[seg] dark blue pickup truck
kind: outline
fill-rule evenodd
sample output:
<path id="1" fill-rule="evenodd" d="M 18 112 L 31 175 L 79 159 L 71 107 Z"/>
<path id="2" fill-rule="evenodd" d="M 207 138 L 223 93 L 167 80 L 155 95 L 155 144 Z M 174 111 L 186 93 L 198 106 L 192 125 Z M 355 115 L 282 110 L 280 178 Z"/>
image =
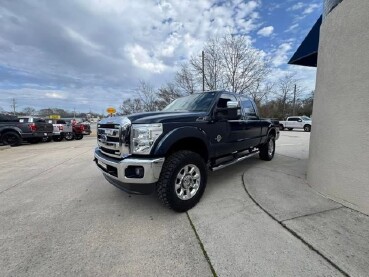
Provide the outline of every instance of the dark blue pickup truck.
<path id="1" fill-rule="evenodd" d="M 183 212 L 193 207 L 200 199 L 205 189 L 208 169 L 215 171 L 250 157 L 258 154 L 262 160 L 271 161 L 274 155 L 275 149 L 275 142 L 279 137 L 279 129 L 269 120 L 261 119 L 258 114 L 256 106 L 253 101 L 243 96 L 224 91 L 210 91 L 180 98 L 174 101 L 161 111 L 135 114 L 121 117 L 111 117 L 101 120 L 98 125 L 97 147 L 94 154 L 96 164 L 101 170 L 104 176 L 111 184 L 130 193 L 137 193 L 144 194 L 156 191 L 158 196 L 165 205 L 176 211 Z"/>

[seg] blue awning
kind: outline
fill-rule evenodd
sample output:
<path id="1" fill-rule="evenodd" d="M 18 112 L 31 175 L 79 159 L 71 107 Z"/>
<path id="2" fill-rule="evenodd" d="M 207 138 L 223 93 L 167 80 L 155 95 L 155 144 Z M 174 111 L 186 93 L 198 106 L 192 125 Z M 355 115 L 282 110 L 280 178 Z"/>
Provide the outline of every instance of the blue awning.
<path id="1" fill-rule="evenodd" d="M 297 50 L 289 61 L 288 64 L 316 67 L 317 65 L 318 50 L 319 42 L 320 27 L 322 22 L 322 17 L 321 15 L 310 31 Z"/>

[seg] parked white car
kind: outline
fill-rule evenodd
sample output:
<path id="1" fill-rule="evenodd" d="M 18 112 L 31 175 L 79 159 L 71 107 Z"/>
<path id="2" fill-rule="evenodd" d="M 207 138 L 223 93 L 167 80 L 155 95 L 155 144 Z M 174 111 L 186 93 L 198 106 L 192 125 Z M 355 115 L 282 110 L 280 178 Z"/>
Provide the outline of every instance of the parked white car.
<path id="1" fill-rule="evenodd" d="M 310 118 L 306 116 L 290 116 L 292 117 L 288 117 L 286 121 L 279 121 L 280 130 L 284 130 L 286 128 L 289 130 L 298 129 L 302 129 L 307 132 L 310 132 L 311 130 L 312 123 L 311 118 Z"/>

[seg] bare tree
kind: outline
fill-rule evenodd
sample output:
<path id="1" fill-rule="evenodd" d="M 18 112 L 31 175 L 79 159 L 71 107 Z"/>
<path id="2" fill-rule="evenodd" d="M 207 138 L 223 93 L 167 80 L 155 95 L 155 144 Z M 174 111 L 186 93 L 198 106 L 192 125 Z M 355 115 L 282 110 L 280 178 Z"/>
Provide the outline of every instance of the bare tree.
<path id="1" fill-rule="evenodd" d="M 174 100 L 182 96 L 182 95 L 180 92 L 173 83 L 168 83 L 167 85 L 160 88 L 157 95 L 158 97 L 157 106 L 159 109 L 160 110 L 167 106 L 169 104 Z"/>
<path id="2" fill-rule="evenodd" d="M 136 97 L 132 99 L 131 98 L 124 100 L 120 108 L 122 114 L 128 114 L 141 112 L 154 111 L 158 110 L 158 100 L 157 93 L 153 87 L 153 86 L 146 82 L 141 80 L 136 91 Z"/>
<path id="3" fill-rule="evenodd" d="M 230 34 L 220 38 L 216 37 L 211 39 L 204 45 L 204 69 L 203 66 L 201 56 L 193 56 L 188 64 L 183 65 L 178 73 L 176 82 L 181 88 L 187 85 L 185 90 L 193 93 L 194 88 L 200 88 L 204 71 L 205 87 L 206 90 L 226 89 L 236 93 L 243 94 L 254 93 L 260 90 L 260 86 L 269 70 L 269 64 L 266 60 L 261 52 L 253 48 L 249 42 L 247 36 L 238 35 L 236 36 Z"/>
<path id="4" fill-rule="evenodd" d="M 186 64 L 182 64 L 180 70 L 176 73 L 175 78 L 175 83 L 184 93 L 185 94 L 193 94 L 196 90 L 196 78 L 194 73 L 189 66 L 189 64 L 185 63 Z"/>
<path id="5" fill-rule="evenodd" d="M 27 115 L 31 115 L 31 116 L 35 115 L 36 111 L 36 109 L 32 107 L 27 107 L 23 109 L 22 112 L 23 114 Z"/>
<path id="6" fill-rule="evenodd" d="M 205 86 L 206 90 L 216 90 L 224 87 L 224 80 L 222 64 L 221 47 L 221 43 L 220 38 L 216 37 L 211 39 L 205 44 L 204 51 L 204 70 L 202 67 L 202 57 L 198 56 L 193 56 L 190 61 L 190 64 L 196 73 L 197 78 L 197 82 L 202 82 L 202 76 L 204 71 L 205 82 Z"/>
<path id="7" fill-rule="evenodd" d="M 249 97 L 253 99 L 255 103 L 259 106 L 260 105 L 262 101 L 267 100 L 273 93 L 274 95 L 274 90 L 275 84 L 270 82 L 263 82 L 257 81 L 252 88 L 250 88 L 248 93 Z"/>
<path id="8" fill-rule="evenodd" d="M 156 111 L 157 109 L 157 95 L 153 87 L 153 86 L 146 82 L 141 80 L 138 89 L 138 95 L 143 107 L 143 111 Z"/>
<path id="9" fill-rule="evenodd" d="M 121 106 L 120 105 L 120 109 L 123 115 L 124 115 L 141 112 L 143 111 L 143 107 L 140 99 L 139 98 L 129 99 L 131 98 L 124 100 Z"/>
<path id="10" fill-rule="evenodd" d="M 301 101 L 300 97 L 305 89 L 301 85 L 300 80 L 296 78 L 296 73 L 289 73 L 280 78 L 278 86 L 279 90 L 277 94 L 279 100 L 281 104 L 282 117 L 286 117 L 289 114 L 294 115 L 292 114 L 296 113 L 297 103 Z"/>
<path id="11" fill-rule="evenodd" d="M 233 92 L 241 94 L 245 94 L 258 84 L 260 81 L 264 79 L 269 70 L 266 62 L 261 52 L 253 48 L 249 42 L 247 36 L 241 36 L 225 35 L 221 42 L 222 59 L 224 71 L 224 75 L 226 82 L 226 87 Z"/>

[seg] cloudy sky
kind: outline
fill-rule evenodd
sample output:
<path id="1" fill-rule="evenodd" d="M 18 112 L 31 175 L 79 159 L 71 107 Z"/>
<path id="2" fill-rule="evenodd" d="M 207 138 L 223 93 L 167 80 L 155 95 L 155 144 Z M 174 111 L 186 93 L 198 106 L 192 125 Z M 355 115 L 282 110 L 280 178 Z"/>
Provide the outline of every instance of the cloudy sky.
<path id="1" fill-rule="evenodd" d="M 140 79 L 159 87 L 172 79 L 179 65 L 194 55 L 200 55 L 204 43 L 208 38 L 225 33 L 239 33 L 248 35 L 254 47 L 263 51 L 271 59 L 273 68 L 269 78 L 275 80 L 286 72 L 297 71 L 297 77 L 301 79 L 308 91 L 315 88 L 315 69 L 285 65 L 320 15 L 322 9 L 321 0 L 302 1 L 294 0 L 255 0 L 251 1 L 233 0 L 226 1 L 214 0 L 71 0 L 56 1 L 46 0 L 0 0 L 0 109 L 10 110 L 11 99 L 16 98 L 17 110 L 21 110 L 27 106 L 32 106 L 36 109 L 54 107 L 85 112 L 90 110 L 101 113 L 109 106 L 118 107 L 123 100 L 133 96 Z"/>

